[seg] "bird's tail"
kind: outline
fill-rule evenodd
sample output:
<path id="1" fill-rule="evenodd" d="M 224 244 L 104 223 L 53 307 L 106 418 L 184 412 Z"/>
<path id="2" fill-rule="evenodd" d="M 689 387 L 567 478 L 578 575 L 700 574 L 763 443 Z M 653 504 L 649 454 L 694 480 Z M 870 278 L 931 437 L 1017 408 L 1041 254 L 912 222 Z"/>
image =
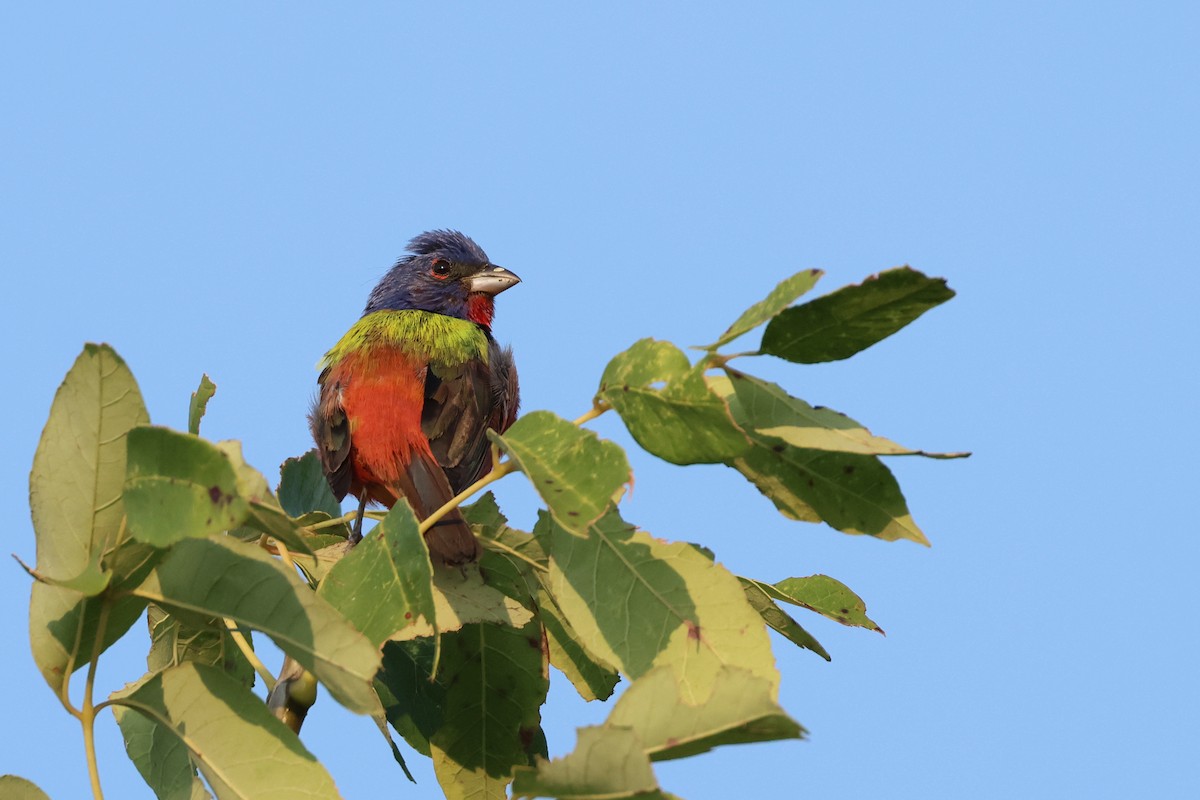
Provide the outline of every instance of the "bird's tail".
<path id="1" fill-rule="evenodd" d="M 439 465 L 427 454 L 415 453 L 407 468 L 395 487 L 398 495 L 408 500 L 419 520 L 424 520 L 451 499 L 454 495 L 445 474 Z M 481 550 L 479 543 L 457 508 L 453 509 L 436 522 L 424 535 L 432 560 L 451 566 L 467 564 L 478 560 Z"/>

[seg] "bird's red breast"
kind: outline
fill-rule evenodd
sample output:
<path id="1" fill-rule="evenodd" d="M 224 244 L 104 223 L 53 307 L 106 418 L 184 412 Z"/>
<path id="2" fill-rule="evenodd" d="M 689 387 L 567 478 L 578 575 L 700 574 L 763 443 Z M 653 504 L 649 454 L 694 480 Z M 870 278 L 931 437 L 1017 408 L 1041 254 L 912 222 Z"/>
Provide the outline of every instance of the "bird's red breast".
<path id="1" fill-rule="evenodd" d="M 349 424 L 354 443 L 353 468 L 357 482 L 369 486 L 374 484 L 395 485 L 417 451 L 432 457 L 429 443 L 421 429 L 425 366 L 394 347 L 376 346 L 346 355 L 333 369 L 327 381 L 341 386 L 341 404 Z"/>

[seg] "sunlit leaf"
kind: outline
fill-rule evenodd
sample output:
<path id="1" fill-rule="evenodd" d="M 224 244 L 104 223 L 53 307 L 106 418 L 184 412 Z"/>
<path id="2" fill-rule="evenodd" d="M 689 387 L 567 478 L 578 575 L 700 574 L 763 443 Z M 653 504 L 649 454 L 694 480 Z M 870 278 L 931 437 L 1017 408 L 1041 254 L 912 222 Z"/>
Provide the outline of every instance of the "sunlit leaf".
<path id="1" fill-rule="evenodd" d="M 114 706 L 113 713 L 122 733 L 127 754 L 140 774 L 159 800 L 200 800 L 211 797 L 200 780 L 185 743 L 172 730 L 155 719 L 122 706 Z"/>
<path id="2" fill-rule="evenodd" d="M 298 517 L 312 511 L 323 511 L 332 518 L 342 515 L 341 507 L 334 496 L 315 450 L 311 450 L 298 458 L 289 458 L 281 465 L 281 479 L 278 489 L 278 499 L 283 509 L 289 516 Z"/>
<path id="3" fill-rule="evenodd" d="M 33 783 L 19 776 L 9 774 L 0 776 L 0 796 L 8 800 L 50 800 L 49 796 Z"/>
<path id="4" fill-rule="evenodd" d="M 606 700 L 611 696 L 620 677 L 615 669 L 594 654 L 587 648 L 548 592 L 544 590 L 538 594 L 537 602 L 541 619 L 547 636 L 550 663 L 567 677 L 584 700 Z"/>
<path id="5" fill-rule="evenodd" d="M 33 583 L 30 605 L 30 645 L 35 662 L 46 681 L 56 693 L 60 693 L 64 682 L 73 672 L 88 663 L 98 643 L 101 653 L 123 635 L 147 607 L 144 599 L 128 594 L 129 590 L 139 584 L 161 556 L 161 552 L 139 542 L 127 540 L 104 558 L 104 569 L 113 577 L 105 594 L 89 598 L 75 591 L 41 582 Z M 109 608 L 101 639 L 99 624 L 101 607 L 107 603 Z"/>
<path id="6" fill-rule="evenodd" d="M 635 679 L 659 665 L 670 665 L 683 688 L 686 702 L 701 703 L 710 693 L 721 666 L 739 666 L 777 686 L 779 679 L 763 622 L 748 603 L 739 580 L 692 545 L 660 541 L 624 522 L 614 510 L 589 528 L 585 539 L 566 533 L 544 514 L 537 523 L 542 535 L 550 538 L 552 557 L 548 584 L 562 611 L 584 645 L 597 656 Z"/>
<path id="7" fill-rule="evenodd" d="M 206 412 L 208 401 L 215 395 L 216 386 L 209 378 L 207 374 L 203 374 L 197 390 L 191 394 L 188 419 L 188 432 L 194 435 L 199 435 L 201 421 Z"/>
<path id="8" fill-rule="evenodd" d="M 763 583 L 742 577 L 741 581 L 750 605 L 759 613 L 767 625 L 801 648 L 808 649 L 819 655 L 827 661 L 831 661 L 831 656 L 815 638 L 777 605 Z"/>
<path id="9" fill-rule="evenodd" d="M 682 696 L 672 671 L 666 667 L 658 667 L 633 682 L 617 702 L 604 725 L 633 730 L 651 760 L 658 761 L 685 757 L 708 751 L 717 746 L 803 737 L 804 730 L 775 703 L 773 686 L 770 682 L 739 668 L 723 667 L 717 674 L 713 691 L 704 703 L 697 705 L 687 702 Z"/>
<path id="10" fill-rule="evenodd" d="M 839 581 L 825 575 L 787 578 L 772 585 L 759 582 L 759 586 L 772 598 L 806 608 L 848 626 L 862 627 L 882 633 L 882 629 L 866 615 L 866 605 L 859 596 Z"/>
<path id="11" fill-rule="evenodd" d="M 794 447 L 872 455 L 919 455 L 935 458 L 956 458 L 969 455 L 965 453 L 932 453 L 905 447 L 885 438 L 873 435 L 862 425 L 844 414 L 825 407 L 813 407 L 801 399 L 790 396 L 781 386 L 726 367 L 741 410 L 739 419 L 745 428 L 763 436 L 779 439 Z"/>
<path id="12" fill-rule="evenodd" d="M 751 429 L 749 434 L 755 446 L 745 454 L 726 463 L 745 476 L 787 516 L 804 521 L 822 521 L 845 533 L 870 535 L 886 540 L 906 539 L 928 545 L 928 540 L 911 516 L 897 482 L 888 468 L 877 457 L 793 447 L 780 439 L 761 435 Z M 744 414 L 733 393 L 731 382 L 722 376 L 709 380 L 715 390 L 726 395 L 736 419 L 744 419 Z"/>
<path id="13" fill-rule="evenodd" d="M 145 426 L 130 431 L 124 497 L 130 535 L 153 546 L 163 547 L 185 538 L 205 536 L 240 526 L 248 512 L 248 503 L 238 493 L 238 476 L 228 455 L 214 445 L 191 434 L 180 433 L 166 428 Z"/>
<path id="14" fill-rule="evenodd" d="M 607 726 L 579 727 L 575 750 L 562 758 L 538 762 L 536 768 L 518 769 L 513 785 L 513 798 L 563 798 L 569 800 L 665 800 L 669 797 L 660 790 L 649 759 L 638 737 L 632 729 Z"/>
<path id="15" fill-rule="evenodd" d="M 409 626 L 416 626 L 426 636 L 435 623 L 435 607 L 432 587 L 433 571 L 427 548 L 418 528 L 418 521 L 407 503 L 401 502 L 395 505 L 375 530 L 332 567 L 320 584 L 318 593 L 349 620 L 377 646 Z"/>
<path id="16" fill-rule="evenodd" d="M 486 624 L 470 625 L 444 638 L 442 664 L 438 680 L 445 686 L 443 722 L 429 739 L 437 778 L 449 800 L 472 798 L 505 798 L 514 767 L 530 762 L 526 744 L 540 735 L 540 707 L 545 699 L 548 683 L 539 624 L 532 622 L 522 629 Z"/>
<path id="17" fill-rule="evenodd" d="M 291 571 L 256 547 L 242 544 L 225 537 L 190 539 L 177 543 L 135 592 L 139 596 L 173 610 L 179 609 L 209 616 L 228 618 L 268 635 L 279 647 L 316 675 L 340 703 L 356 713 L 370 713 L 377 705 L 370 685 L 380 660 L 377 648 L 321 597 L 317 596 Z"/>
<path id="18" fill-rule="evenodd" d="M 944 279 L 928 277 L 908 266 L 882 272 L 857 285 L 848 286 L 806 303 L 787 309 L 771 320 L 764 332 L 760 352 L 800 363 L 814 363 L 845 359 L 891 335 L 916 319 L 926 311 L 952 298 L 955 293 L 948 288 Z"/>
<path id="19" fill-rule="evenodd" d="M 733 340 L 761 324 L 770 320 L 793 303 L 799 297 L 809 291 L 823 274 L 821 270 L 811 269 L 802 271 L 782 281 L 766 298 L 747 309 L 718 340 L 704 349 L 715 349 Z"/>
<path id="20" fill-rule="evenodd" d="M 158 723 L 162 730 L 172 732 L 183 744 L 218 797 L 331 799 L 340 797 L 330 776 L 294 733 L 276 719 L 253 693 L 219 670 L 187 663 L 154 675 L 127 694 L 118 692 L 111 698 L 114 703 L 144 715 Z"/>
<path id="21" fill-rule="evenodd" d="M 548 411 L 535 411 L 522 417 L 501 436 L 492 431 L 487 433 L 514 461 L 520 470 L 525 473 L 554 516 L 567 530 L 580 531 L 602 514 L 619 488 L 631 480 L 631 471 L 624 452 L 617 444 L 599 438 L 594 432 L 582 429 Z"/>
<path id="22" fill-rule="evenodd" d="M 50 578 L 67 581 L 85 573 L 97 552 L 104 553 L 114 545 L 120 529 L 123 510 L 122 500 L 126 455 L 126 433 L 149 420 L 136 382 L 124 361 L 109 346 L 88 344 L 73 364 L 56 393 L 34 457 L 30 478 L 30 505 L 37 545 L 36 571 Z"/>
<path id="23" fill-rule="evenodd" d="M 613 359 L 606 368 L 597 397 L 615 408 L 639 446 L 651 453 L 674 464 L 717 463 L 733 458 L 748 449 L 749 441 L 733 420 L 725 401 L 710 390 L 704 378 L 702 367 L 691 367 L 685 355 L 674 344 L 644 338 Z M 659 383 L 666 383 L 662 388 L 655 387 Z"/>

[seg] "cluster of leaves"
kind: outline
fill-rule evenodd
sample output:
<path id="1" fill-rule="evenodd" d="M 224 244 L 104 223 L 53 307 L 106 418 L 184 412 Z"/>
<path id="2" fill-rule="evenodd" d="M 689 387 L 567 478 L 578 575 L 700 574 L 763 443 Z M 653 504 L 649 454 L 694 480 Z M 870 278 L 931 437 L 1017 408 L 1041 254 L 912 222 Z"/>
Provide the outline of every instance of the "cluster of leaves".
<path id="1" fill-rule="evenodd" d="M 589 418 L 614 409 L 642 448 L 674 464 L 723 463 L 743 474 L 789 518 L 825 522 L 839 531 L 926 543 L 881 455 L 930 455 L 879 437 L 848 417 L 791 396 L 782 388 L 728 365 L 736 357 L 764 354 L 803 364 L 845 358 L 894 332 L 953 295 L 944 282 L 901 267 L 799 306 L 791 305 L 819 279 L 819 271 L 800 272 L 742 315 L 695 363 L 670 342 L 642 339 L 607 365 L 591 412 L 573 423 L 544 410 L 525 415 L 503 434 L 488 433 L 505 459 L 480 485 L 517 470 L 532 483 L 545 505 L 532 532 L 513 529 L 488 492 L 462 511 L 485 546 L 481 562 L 463 570 L 432 565 L 417 518 L 402 502 L 356 547 L 348 545 L 349 526 L 312 453 L 284 463 L 277 490 L 243 460 L 238 442 L 211 443 L 197 434 L 213 386 L 205 377 L 192 400 L 188 434 L 151 425 L 134 377 L 111 347 L 86 345 L 55 397 L 31 473 L 31 506 L 38 545 L 30 612 L 32 653 L 41 672 L 66 709 L 83 723 L 95 793 L 100 794 L 90 735 L 97 711 L 111 707 L 134 763 L 158 798 L 338 796 L 332 778 L 254 689 L 256 670 L 268 687 L 275 683 L 253 651 L 253 635 L 267 636 L 342 706 L 373 718 L 403 767 L 388 727 L 431 759 L 447 797 L 516 797 L 663 798 L 651 762 L 694 755 L 718 745 L 801 737 L 804 730 L 777 705 L 779 681 L 766 629 L 827 659 L 828 653 L 782 606 L 800 606 L 848 625 L 879 630 L 854 592 L 828 576 L 793 577 L 773 584 L 732 574 L 704 547 L 654 538 L 622 519 L 617 504 L 632 474 L 624 450 L 581 426 Z M 552 664 L 589 700 L 608 700 L 620 678 L 630 682 L 603 725 L 581 729 L 575 751 L 550 762 L 540 724 Z M 96 704 L 92 696 L 97 658 L 145 615 L 151 639 L 146 676 Z M 756 352 L 726 356 L 720 348 L 766 322 L 762 343 Z M 74 706 L 67 686 L 74 672 L 88 666 L 82 707 Z M 3 778 L 21 796 L 36 796 L 20 779 Z"/>

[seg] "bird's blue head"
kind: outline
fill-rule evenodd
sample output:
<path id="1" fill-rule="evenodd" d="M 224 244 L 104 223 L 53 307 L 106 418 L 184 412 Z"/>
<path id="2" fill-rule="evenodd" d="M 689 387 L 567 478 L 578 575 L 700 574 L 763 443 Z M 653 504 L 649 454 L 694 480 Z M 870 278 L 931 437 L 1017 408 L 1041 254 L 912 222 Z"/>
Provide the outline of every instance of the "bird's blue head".
<path id="1" fill-rule="evenodd" d="M 494 313 L 493 296 L 521 281 L 513 272 L 491 263 L 486 254 L 474 241 L 460 232 L 449 230 L 434 230 L 416 236 L 407 244 L 408 255 L 403 256 L 384 276 L 370 294 L 363 315 L 384 310 L 422 310 L 474 321 L 485 326 L 490 326 Z"/>

